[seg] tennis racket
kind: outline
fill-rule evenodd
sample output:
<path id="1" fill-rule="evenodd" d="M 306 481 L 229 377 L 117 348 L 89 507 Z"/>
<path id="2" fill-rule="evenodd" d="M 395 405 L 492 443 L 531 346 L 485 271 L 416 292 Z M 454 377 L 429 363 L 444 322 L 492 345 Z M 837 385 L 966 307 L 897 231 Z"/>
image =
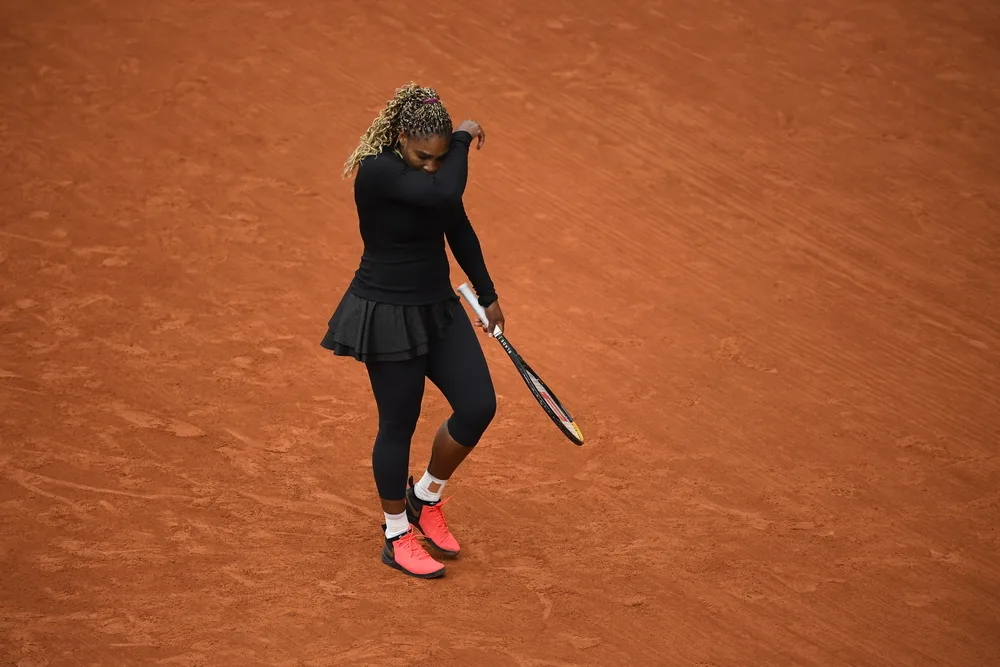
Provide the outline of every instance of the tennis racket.
<path id="1" fill-rule="evenodd" d="M 518 353 L 506 338 L 498 325 L 492 335 L 502 346 L 532 394 L 548 416 L 571 441 L 580 447 L 584 441 L 583 434 L 569 413 L 554 394 Z M 484 324 L 488 326 L 489 321 L 485 312 L 468 283 L 464 283 L 457 288 L 459 293 L 476 313 Z"/>

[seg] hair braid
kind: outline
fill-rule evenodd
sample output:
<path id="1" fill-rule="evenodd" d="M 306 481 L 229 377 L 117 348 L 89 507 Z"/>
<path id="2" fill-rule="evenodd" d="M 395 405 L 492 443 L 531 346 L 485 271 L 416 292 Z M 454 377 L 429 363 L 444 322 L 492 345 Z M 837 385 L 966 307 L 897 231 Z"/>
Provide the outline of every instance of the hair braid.
<path id="1" fill-rule="evenodd" d="M 400 131 L 411 137 L 448 136 L 452 131 L 452 122 L 449 114 L 433 88 L 421 87 L 412 82 L 398 88 L 360 139 L 360 143 L 345 163 L 343 177 L 348 178 L 364 158 L 380 154 L 386 147 L 395 147 Z"/>

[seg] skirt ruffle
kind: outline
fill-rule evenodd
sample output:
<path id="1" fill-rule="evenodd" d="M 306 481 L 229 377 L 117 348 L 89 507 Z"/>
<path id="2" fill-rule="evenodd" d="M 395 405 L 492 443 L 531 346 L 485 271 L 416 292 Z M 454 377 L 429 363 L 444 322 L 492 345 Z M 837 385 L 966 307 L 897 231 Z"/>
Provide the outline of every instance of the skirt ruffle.
<path id="1" fill-rule="evenodd" d="M 328 329 L 320 344 L 338 356 L 348 356 L 362 362 L 393 361 L 407 360 L 426 354 L 429 350 L 431 342 L 441 338 L 455 316 L 459 301 L 457 295 L 444 301 L 427 305 L 393 305 L 366 300 L 349 292 L 343 298 L 328 322 Z"/>

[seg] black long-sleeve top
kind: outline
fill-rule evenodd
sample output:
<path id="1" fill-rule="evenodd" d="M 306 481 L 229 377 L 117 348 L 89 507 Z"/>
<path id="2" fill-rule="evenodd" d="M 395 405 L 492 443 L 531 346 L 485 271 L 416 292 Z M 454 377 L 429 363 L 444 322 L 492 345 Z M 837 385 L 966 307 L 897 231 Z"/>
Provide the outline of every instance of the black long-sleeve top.
<path id="1" fill-rule="evenodd" d="M 402 305 L 424 305 L 455 297 L 455 291 L 450 281 L 450 268 L 445 249 L 445 238 L 459 265 L 468 277 L 483 308 L 497 300 L 495 289 L 486 267 L 480 243 L 466 213 L 462 199 L 467 181 L 469 149 L 472 135 L 462 131 L 453 133 L 448 154 L 435 174 L 411 168 L 394 152 L 388 149 L 361 162 L 356 175 L 354 193 L 364 251 L 350 288 L 357 296 L 378 302 Z"/>

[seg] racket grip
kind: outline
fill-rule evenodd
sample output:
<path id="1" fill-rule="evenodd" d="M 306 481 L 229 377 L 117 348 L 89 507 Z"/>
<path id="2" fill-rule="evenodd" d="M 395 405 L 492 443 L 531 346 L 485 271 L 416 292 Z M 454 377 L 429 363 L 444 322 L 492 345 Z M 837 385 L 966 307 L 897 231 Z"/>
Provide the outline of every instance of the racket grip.
<path id="1" fill-rule="evenodd" d="M 483 308 L 479 303 L 477 298 L 468 283 L 463 283 L 456 289 L 469 305 L 476 313 L 480 320 L 484 325 L 488 326 L 489 320 Z M 498 325 L 496 326 L 493 333 L 488 335 L 492 337 L 503 332 Z"/>

